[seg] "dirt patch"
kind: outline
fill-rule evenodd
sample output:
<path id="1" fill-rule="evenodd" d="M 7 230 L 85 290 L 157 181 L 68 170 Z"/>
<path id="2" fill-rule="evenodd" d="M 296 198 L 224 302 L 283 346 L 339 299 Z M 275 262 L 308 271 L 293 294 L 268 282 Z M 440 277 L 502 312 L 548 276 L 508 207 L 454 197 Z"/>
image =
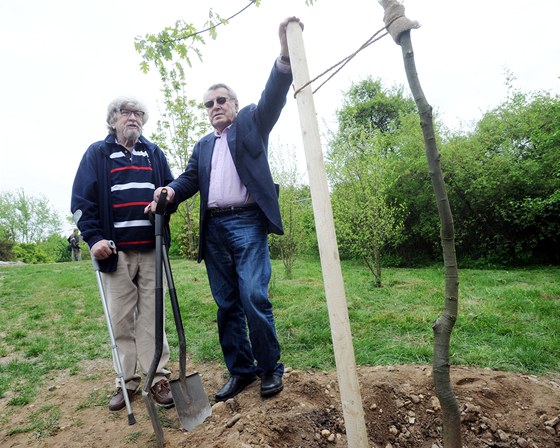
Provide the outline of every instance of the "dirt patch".
<path id="1" fill-rule="evenodd" d="M 214 404 L 212 416 L 191 432 L 181 431 L 175 409 L 160 410 L 166 447 L 229 448 L 284 448 L 347 447 L 336 372 L 291 371 L 284 378 L 285 390 L 275 397 L 263 400 L 259 394 L 259 383 L 255 382 L 242 393 L 226 403 Z M 128 426 L 125 410 L 114 414 L 106 408 L 113 388 L 111 365 L 109 359 L 83 362 L 79 376 L 57 372 L 57 376 L 48 377 L 35 402 L 22 408 L 5 405 L 10 395 L 0 400 L 0 446 L 7 448 L 24 447 L 155 447 L 153 430 L 142 396 L 138 394 L 132 404 L 137 424 Z M 462 438 L 464 447 L 512 447 L 545 448 L 560 447 L 560 376 L 540 377 L 467 367 L 453 366 L 452 371 L 453 388 L 462 409 Z M 442 446 L 441 410 L 434 392 L 430 366 L 359 367 L 358 372 L 370 448 L 433 448 Z M 212 403 L 214 394 L 224 383 L 224 368 L 218 364 L 201 364 L 196 366 Z M 13 431 L 30 425 L 32 414 L 35 421 L 41 418 L 53 420 L 28 432 L 22 433 Z M 58 410 L 59 416 L 53 416 L 52 410 Z"/>

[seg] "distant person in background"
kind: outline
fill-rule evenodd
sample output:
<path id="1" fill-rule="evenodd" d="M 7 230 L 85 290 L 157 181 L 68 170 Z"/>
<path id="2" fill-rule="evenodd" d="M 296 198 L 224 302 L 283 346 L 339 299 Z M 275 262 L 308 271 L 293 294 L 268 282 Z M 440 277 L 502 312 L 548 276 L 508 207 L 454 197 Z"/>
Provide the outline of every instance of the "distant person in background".
<path id="1" fill-rule="evenodd" d="M 155 188 L 169 184 L 173 179 L 169 166 L 162 150 L 142 136 L 143 126 L 148 118 L 147 108 L 135 98 L 120 97 L 109 103 L 106 120 L 109 133 L 105 139 L 92 144 L 85 153 L 77 171 L 72 190 L 71 210 L 77 221 L 77 225 L 92 254 L 98 261 L 123 371 L 128 396 L 132 400 L 140 386 L 141 378 L 136 372 L 138 362 L 144 376 L 149 371 L 155 350 L 155 234 L 153 225 L 144 213 L 144 208 L 151 202 Z M 167 408 L 174 404 L 168 381 L 170 372 L 165 368 L 169 361 L 169 346 L 164 332 L 163 352 L 150 389 L 156 403 Z M 109 403 L 109 410 L 117 411 L 125 407 L 124 392 L 117 377 L 116 382 L 117 389 Z M 109 245 L 110 240 L 116 244 L 116 250 Z"/>
<path id="2" fill-rule="evenodd" d="M 80 246 L 80 240 L 81 238 L 79 234 L 79 230 L 75 229 L 73 233 L 67 238 L 69 244 L 69 248 L 71 252 L 72 261 L 82 261 Z"/>

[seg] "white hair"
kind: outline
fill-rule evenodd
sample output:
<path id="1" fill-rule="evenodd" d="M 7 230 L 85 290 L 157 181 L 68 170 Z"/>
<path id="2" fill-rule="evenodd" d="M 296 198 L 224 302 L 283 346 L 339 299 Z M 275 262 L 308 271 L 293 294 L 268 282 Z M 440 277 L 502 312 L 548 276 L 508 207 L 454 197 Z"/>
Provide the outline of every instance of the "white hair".
<path id="1" fill-rule="evenodd" d="M 133 97 L 121 96 L 116 98 L 108 105 L 107 110 L 107 116 L 106 120 L 108 129 L 110 133 L 116 133 L 112 125 L 116 120 L 116 116 L 120 111 L 121 109 L 126 108 L 137 110 L 144 112 L 142 119 L 143 124 L 147 123 L 149 115 L 147 108 L 144 103 Z"/>

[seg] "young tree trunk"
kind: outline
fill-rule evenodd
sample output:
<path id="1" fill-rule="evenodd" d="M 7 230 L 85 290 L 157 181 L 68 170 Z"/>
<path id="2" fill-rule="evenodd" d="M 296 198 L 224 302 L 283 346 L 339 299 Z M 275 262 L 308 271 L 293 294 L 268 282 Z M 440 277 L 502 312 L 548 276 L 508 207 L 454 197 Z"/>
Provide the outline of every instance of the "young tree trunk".
<path id="1" fill-rule="evenodd" d="M 410 34 L 410 30 L 402 33 L 399 43 L 402 49 L 405 69 L 409 85 L 419 111 L 430 175 L 436 199 L 441 225 L 440 233 L 445 271 L 445 311 L 433 324 L 434 337 L 433 374 L 436 393 L 441 405 L 443 417 L 443 442 L 445 448 L 458 448 L 462 447 L 460 427 L 460 414 L 459 407 L 452 389 L 450 377 L 449 347 L 452 330 L 457 319 L 458 305 L 458 273 L 455 249 L 453 219 L 446 191 L 440 164 L 440 154 L 437 148 L 432 117 L 432 108 L 427 101 L 421 87 L 416 69 Z"/>
<path id="2" fill-rule="evenodd" d="M 381 277 L 381 251 L 379 247 L 375 247 L 374 250 L 375 267 L 375 271 L 376 287 L 381 288 L 382 284 Z"/>

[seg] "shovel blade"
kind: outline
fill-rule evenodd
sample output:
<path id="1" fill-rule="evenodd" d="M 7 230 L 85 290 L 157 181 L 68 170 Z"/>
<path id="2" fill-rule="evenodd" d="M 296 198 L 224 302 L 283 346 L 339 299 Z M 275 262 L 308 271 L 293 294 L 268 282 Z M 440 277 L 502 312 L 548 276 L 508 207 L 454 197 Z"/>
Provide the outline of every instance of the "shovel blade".
<path id="1" fill-rule="evenodd" d="M 160 422 L 156 406 L 152 397 L 150 393 L 142 392 L 142 393 L 154 431 L 156 437 L 157 443 L 157 448 L 163 448 L 164 444 L 164 436 L 163 429 Z"/>
<path id="2" fill-rule="evenodd" d="M 204 389 L 200 375 L 196 372 L 183 378 L 176 379 L 169 381 L 170 386 L 177 413 L 182 426 L 185 430 L 190 431 L 203 422 L 212 413 L 209 401 Z"/>

